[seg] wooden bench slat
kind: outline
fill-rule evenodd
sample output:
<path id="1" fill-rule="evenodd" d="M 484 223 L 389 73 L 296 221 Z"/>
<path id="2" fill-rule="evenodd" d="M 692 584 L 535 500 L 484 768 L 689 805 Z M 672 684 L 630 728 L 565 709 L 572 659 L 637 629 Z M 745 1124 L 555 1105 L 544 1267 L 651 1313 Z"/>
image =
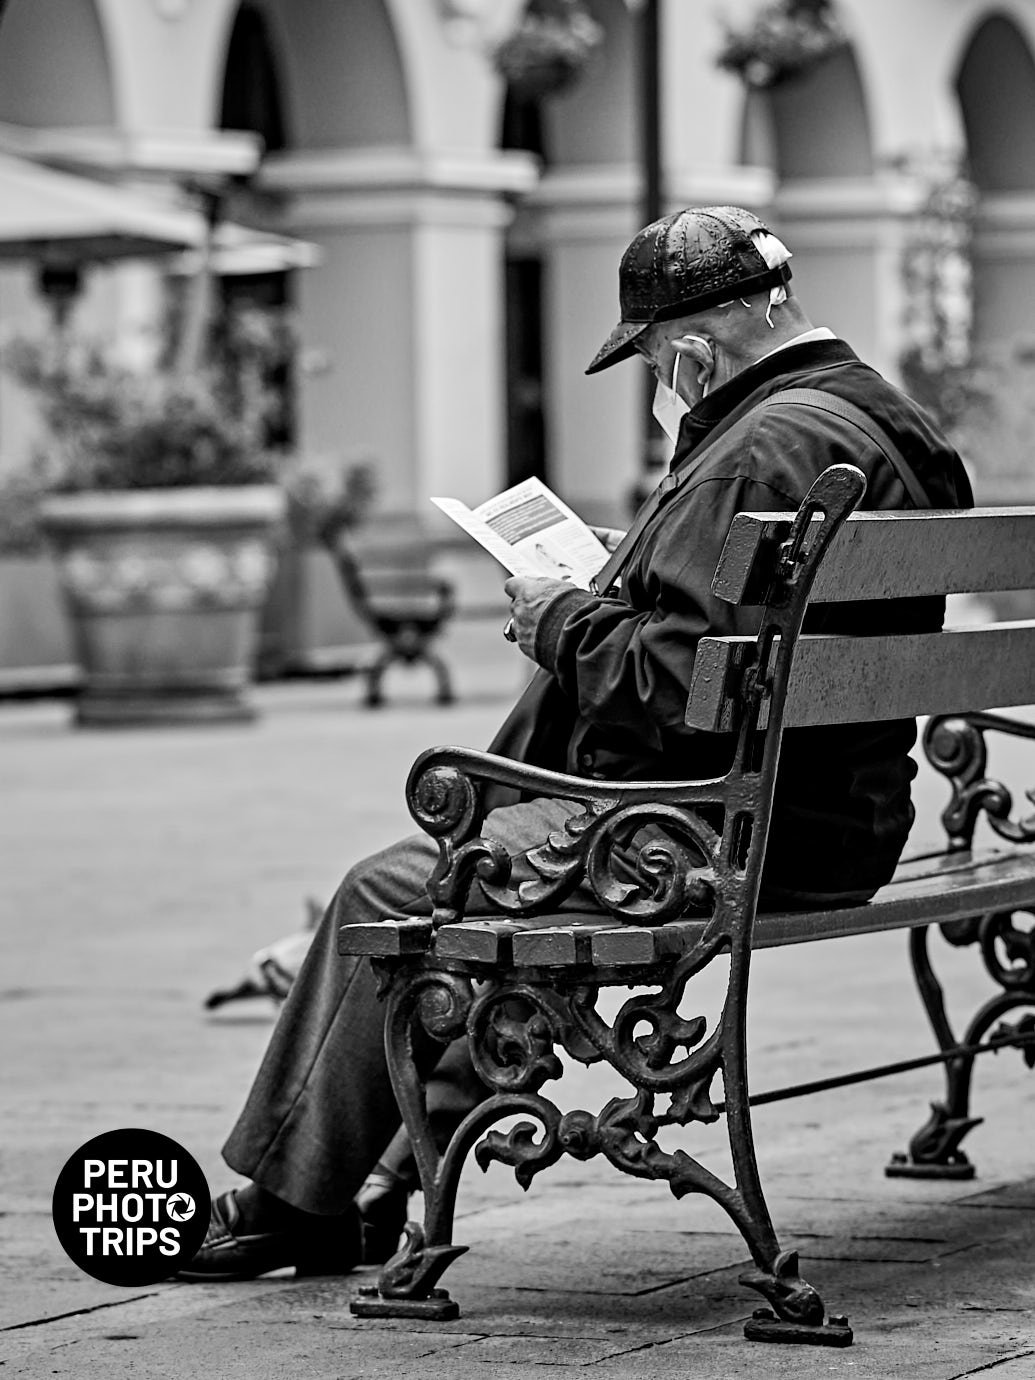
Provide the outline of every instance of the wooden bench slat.
<path id="1" fill-rule="evenodd" d="M 995 911 L 1031 906 L 1035 899 L 1035 851 L 1027 853 L 1003 853 L 976 863 L 966 869 L 934 870 L 919 878 L 895 879 L 866 905 L 822 912 L 761 913 L 756 921 L 753 947 L 762 948 L 964 919 Z"/>
<path id="2" fill-rule="evenodd" d="M 957 854 L 945 855 L 944 866 L 928 865 L 920 875 L 899 875 L 869 903 L 832 910 L 795 912 L 761 912 L 756 919 L 752 947 L 760 949 L 918 926 L 968 918 L 995 911 L 1030 906 L 1035 902 L 1035 849 L 1028 853 L 994 853 L 976 856 Z M 642 932 L 660 939 L 664 949 L 656 955 L 684 952 L 703 935 L 706 919 L 687 919 Z M 608 936 L 593 944 L 596 961 L 621 966 L 625 960 L 632 966 L 642 963 L 647 942 L 629 948 L 627 961 Z"/>
<path id="3" fill-rule="evenodd" d="M 879 637 L 801 636 L 797 646 L 785 712 L 785 728 L 915 717 L 919 715 L 964 712 L 975 704 L 1000 708 L 1035 702 L 1035 620 L 951 629 L 936 633 Z M 743 671 L 754 655 L 755 639 L 747 637 L 703 638 L 697 648 L 686 714 L 687 726 L 704 731 L 728 731 L 733 727 L 736 695 Z"/>
<path id="4" fill-rule="evenodd" d="M 433 927 L 430 919 L 403 917 L 389 923 L 379 922 L 345 924 L 338 929 L 338 953 L 343 956 L 370 956 L 379 957 L 402 956 L 422 953 L 427 950 L 433 937 Z"/>
<path id="5" fill-rule="evenodd" d="M 593 942 L 600 933 L 623 931 L 628 927 L 607 917 L 595 915 L 587 920 L 575 922 L 564 920 L 552 926 L 514 936 L 513 944 L 513 961 L 516 966 L 542 967 L 587 965 L 593 961 Z"/>
<path id="6" fill-rule="evenodd" d="M 345 925 L 339 932 L 339 952 L 389 958 L 423 952 L 433 945 L 435 957 L 495 966 L 560 967 L 583 966 L 591 962 L 609 967 L 643 968 L 679 955 L 699 939 L 708 920 L 691 918 L 653 927 L 631 926 L 604 914 L 573 912 L 524 920 L 486 919 L 443 926 L 433 937 L 429 920 L 401 918 L 374 924 Z M 758 949 L 957 920 L 998 910 L 1030 907 L 1035 901 L 1035 850 L 987 850 L 923 856 L 901 864 L 894 880 L 866 905 L 819 911 L 760 913 L 756 921 L 753 946 Z"/>
<path id="7" fill-rule="evenodd" d="M 527 927 L 527 923 L 504 919 L 493 919 L 481 921 L 466 921 L 441 927 L 435 938 L 435 955 L 440 958 L 506 965 L 512 961 L 512 936 Z"/>
<path id="8" fill-rule="evenodd" d="M 837 602 L 1028 589 L 1035 587 L 1035 506 L 1006 509 L 984 508 L 963 513 L 934 511 L 852 514 L 835 537 L 819 569 L 811 597 L 814 602 Z M 740 513 L 734 518 L 713 582 L 713 592 L 730 603 L 756 604 L 764 601 L 777 547 L 785 538 L 794 514 Z"/>
<path id="9" fill-rule="evenodd" d="M 620 930 L 602 932 L 593 938 L 591 947 L 593 962 L 616 967 L 633 967 L 648 966 L 682 954 L 703 930 L 705 922 L 700 919 L 654 927 L 623 926 Z"/>

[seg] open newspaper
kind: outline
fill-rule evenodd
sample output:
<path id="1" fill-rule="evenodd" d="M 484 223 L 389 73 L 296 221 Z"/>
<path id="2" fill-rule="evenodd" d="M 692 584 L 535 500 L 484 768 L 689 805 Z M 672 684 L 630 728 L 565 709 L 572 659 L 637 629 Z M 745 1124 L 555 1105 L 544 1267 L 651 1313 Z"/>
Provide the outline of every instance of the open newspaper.
<path id="1" fill-rule="evenodd" d="M 513 575 L 544 576 L 567 580 L 584 590 L 606 562 L 609 553 L 589 527 L 555 494 L 538 479 L 531 478 L 489 499 L 473 510 L 459 500 L 433 496 L 431 501 L 485 548 Z"/>

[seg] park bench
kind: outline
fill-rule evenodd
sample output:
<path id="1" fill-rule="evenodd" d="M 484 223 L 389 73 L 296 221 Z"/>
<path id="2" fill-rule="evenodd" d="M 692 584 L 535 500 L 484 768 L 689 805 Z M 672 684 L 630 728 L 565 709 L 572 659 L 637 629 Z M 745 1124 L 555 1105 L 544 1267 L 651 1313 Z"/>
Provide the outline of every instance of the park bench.
<path id="1" fill-rule="evenodd" d="M 781 1249 L 766 1205 L 753 1146 L 745 1035 L 751 950 L 908 928 L 915 976 L 940 1052 L 905 1064 L 944 1062 L 948 1094 L 889 1173 L 957 1177 L 974 1173 L 959 1143 L 972 1125 L 968 1100 L 974 1058 L 980 1050 L 1019 1044 L 1031 1066 L 1035 1015 L 1035 938 L 1015 916 L 1035 908 L 1035 820 L 1015 820 L 1009 791 L 986 777 L 986 732 L 1035 736 L 1035 727 L 986 710 L 1035 702 L 1035 623 L 995 624 L 897 636 L 800 635 L 806 605 L 1035 587 L 1035 509 L 854 513 L 866 483 L 857 468 L 835 465 L 820 476 L 797 513 L 739 513 L 731 527 L 712 587 L 726 601 L 762 608 L 758 637 L 706 637 L 697 648 L 685 719 L 694 729 L 736 732 L 734 765 L 722 778 L 674 783 L 612 783 L 546 772 L 461 747 L 434 748 L 418 757 L 407 784 L 408 805 L 416 821 L 438 841 L 441 856 L 428 883 L 433 915 L 341 927 L 340 952 L 372 957 L 387 995 L 386 1045 L 393 1084 L 417 1158 L 425 1202 L 424 1225 L 407 1224 L 404 1247 L 351 1303 L 356 1314 L 449 1318 L 458 1310 L 437 1280 L 464 1247 L 451 1240 L 459 1171 L 471 1149 L 482 1169 L 495 1160 L 512 1167 L 521 1186 L 566 1154 L 582 1161 L 600 1154 L 626 1174 L 667 1181 L 674 1196 L 705 1193 L 724 1209 L 744 1237 L 754 1265 L 740 1280 L 768 1302 L 745 1325 L 751 1339 L 848 1345 L 853 1332 L 800 1274 L 797 1253 Z M 783 728 L 870 721 L 930 715 L 923 741 L 929 760 L 951 783 L 945 850 L 909 859 L 871 902 L 836 909 L 755 914 Z M 466 1117 L 443 1155 L 435 1147 L 411 1053 L 417 1023 L 443 1043 L 465 1034 L 490 1096 Z M 481 783 L 578 800 L 584 808 L 530 856 L 537 876 L 513 888 L 507 855 L 482 834 Z M 927 950 L 933 925 L 952 946 L 975 945 L 1000 991 L 978 1011 L 958 1041 Z M 556 1048 L 585 1063 L 605 1060 L 632 1085 L 630 1097 L 613 1099 L 598 1113 L 560 1110 L 540 1089 L 562 1071 Z M 714 1122 L 725 1112 L 734 1178 L 726 1183 L 684 1150 L 668 1153 L 655 1140 L 659 1127 Z M 713 1027 L 692 1016 L 693 978 L 720 955 L 729 955 L 725 1002 Z M 665 826 L 639 854 L 637 887 L 615 862 L 644 825 Z M 476 879 L 501 918 L 464 921 L 464 900 Z M 560 909 L 578 883 L 588 884 L 600 906 L 590 914 Z M 634 989 L 612 1020 L 596 1007 L 602 987 Z M 974 846 L 974 828 L 983 810 L 996 836 L 992 846 Z M 517 1113 L 527 1119 L 504 1135 L 491 1125 Z M 1003 1018 L 1025 1006 L 1030 1012 L 1011 1026 Z M 887 1070 L 848 1073 L 845 1083 Z"/>
<path id="2" fill-rule="evenodd" d="M 324 539 L 336 566 L 341 584 L 361 621 L 375 634 L 380 649 L 375 659 L 363 670 L 366 682 L 365 702 L 368 707 L 380 707 L 384 702 L 384 679 L 392 664 L 427 664 L 434 677 L 438 704 L 452 704 L 454 693 L 448 667 L 433 646 L 456 609 L 453 583 L 430 570 L 431 548 L 427 536 L 414 523 L 365 535 L 353 536 L 341 530 L 329 530 Z"/>

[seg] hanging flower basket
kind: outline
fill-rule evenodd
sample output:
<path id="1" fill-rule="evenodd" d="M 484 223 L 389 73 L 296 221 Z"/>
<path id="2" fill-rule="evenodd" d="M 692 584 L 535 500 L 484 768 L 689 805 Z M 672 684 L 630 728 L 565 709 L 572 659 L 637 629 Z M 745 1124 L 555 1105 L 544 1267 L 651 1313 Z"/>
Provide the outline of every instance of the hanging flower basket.
<path id="1" fill-rule="evenodd" d="M 830 55 L 847 45 L 848 37 L 834 9 L 832 0 L 771 0 L 760 8 L 750 26 L 739 31 L 726 26 L 725 44 L 715 59 L 718 66 L 739 76 L 746 86 L 755 89 L 767 89 L 802 75 Z"/>
<path id="2" fill-rule="evenodd" d="M 563 0 L 552 14 L 530 9 L 513 33 L 496 46 L 492 55 L 495 67 L 515 95 L 529 99 L 559 94 L 575 84 L 603 37 L 603 30 L 577 0 Z"/>

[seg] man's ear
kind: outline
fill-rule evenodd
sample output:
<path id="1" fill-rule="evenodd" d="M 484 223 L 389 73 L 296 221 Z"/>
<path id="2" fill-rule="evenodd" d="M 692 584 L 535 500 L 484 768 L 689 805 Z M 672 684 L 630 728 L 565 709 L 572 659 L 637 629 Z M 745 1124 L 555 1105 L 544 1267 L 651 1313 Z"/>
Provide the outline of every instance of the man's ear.
<path id="1" fill-rule="evenodd" d="M 691 334 L 687 334 L 672 341 L 673 348 L 681 357 L 693 360 L 699 366 L 698 381 L 703 386 L 712 375 L 715 369 L 715 356 L 711 343 L 703 337 Z"/>

